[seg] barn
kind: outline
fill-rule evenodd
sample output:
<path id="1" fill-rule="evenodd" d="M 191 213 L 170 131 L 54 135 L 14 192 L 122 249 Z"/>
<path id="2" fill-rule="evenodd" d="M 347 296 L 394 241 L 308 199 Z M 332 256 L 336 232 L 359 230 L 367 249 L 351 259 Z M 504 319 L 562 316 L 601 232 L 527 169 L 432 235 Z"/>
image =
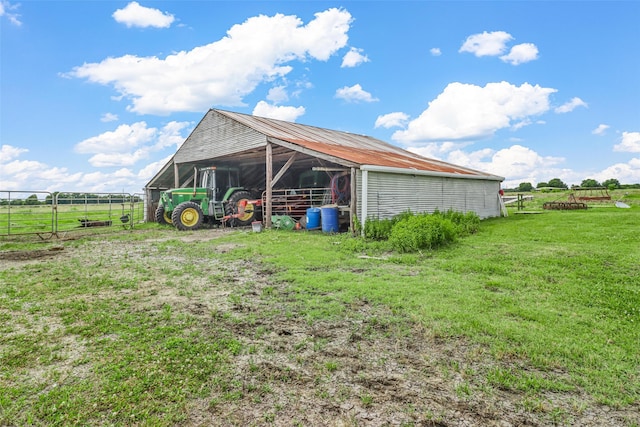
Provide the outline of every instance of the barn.
<path id="1" fill-rule="evenodd" d="M 365 218 L 390 218 L 403 211 L 426 212 L 453 210 L 463 212 L 473 211 L 483 218 L 499 216 L 501 212 L 499 193 L 502 177 L 420 156 L 380 140 L 367 136 L 216 109 L 210 109 L 174 155 L 145 186 L 146 218 L 152 218 L 162 191 L 173 188 L 194 186 L 194 169 L 211 166 L 238 169 L 241 186 L 252 191 L 256 198 L 261 198 L 264 222 L 270 228 L 273 216 L 287 214 L 297 221 L 303 216 L 306 208 L 331 204 L 338 207 L 342 226 L 354 230 L 355 221 Z"/>

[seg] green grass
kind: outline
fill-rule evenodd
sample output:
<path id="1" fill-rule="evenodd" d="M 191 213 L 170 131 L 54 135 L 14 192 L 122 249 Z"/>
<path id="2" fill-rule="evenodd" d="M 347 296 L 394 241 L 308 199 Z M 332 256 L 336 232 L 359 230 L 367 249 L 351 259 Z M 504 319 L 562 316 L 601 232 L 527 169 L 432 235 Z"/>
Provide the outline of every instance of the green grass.
<path id="1" fill-rule="evenodd" d="M 240 381 L 233 368 L 240 357 L 269 352 L 269 348 L 243 344 L 237 331 L 245 327 L 253 340 L 266 339 L 273 334 L 266 317 L 299 318 L 311 325 L 347 319 L 363 323 L 362 336 L 418 339 L 413 334 L 418 326 L 424 333 L 420 337 L 464 349 L 463 358 L 433 364 L 451 377 L 452 393 L 462 400 L 508 392 L 522 395 L 521 406 L 527 412 L 544 416 L 542 423 L 570 420 L 567 407 L 546 409 L 548 393 L 586 396 L 617 409 L 640 404 L 640 248 L 640 209 L 607 209 L 522 215 L 482 221 L 479 232 L 436 251 L 405 254 L 389 252 L 384 244 L 364 242 L 345 235 L 274 231 L 232 233 L 214 241 L 190 239 L 198 235 L 150 225 L 143 230 L 64 242 L 63 255 L 11 268 L 0 268 L 0 425 L 174 425 L 182 423 L 195 401 L 202 400 L 212 408 L 261 400 L 273 390 L 273 381 L 290 381 L 296 375 L 287 371 L 265 372 L 263 382 Z M 309 337 L 292 347 L 291 363 L 305 364 L 305 358 L 330 347 L 327 337 Z M 320 382 L 342 376 L 345 360 L 333 357 L 314 367 Z M 363 407 L 375 408 L 381 403 L 371 389 L 353 390 L 349 393 Z M 256 270 L 242 270 L 249 263 L 257 266 L 259 273 L 270 281 L 257 291 L 251 285 Z M 33 250 L 33 242 L 0 243 L 2 251 Z M 246 299 L 256 293 L 264 305 L 261 312 L 250 311 Z M 208 312 L 197 304 L 222 297 L 221 306 Z M 118 257 L 102 255 L 104 244 L 123 247 Z M 264 413 L 264 422 L 280 421 L 277 409 Z M 386 308 L 371 315 L 352 308 L 365 306 Z M 246 371 L 261 376 L 261 365 L 249 363 Z M 224 296 L 206 294 L 224 285 L 230 290 Z"/>
<path id="2" fill-rule="evenodd" d="M 505 366 L 486 373 L 487 381 L 510 389 L 527 391 L 584 389 L 601 402 L 615 406 L 637 403 L 640 397 L 640 283 L 639 210 L 610 209 L 564 212 L 548 212 L 543 215 L 513 215 L 507 218 L 484 221 L 480 232 L 444 249 L 422 254 L 387 254 L 373 251 L 373 257 L 361 258 L 348 237 L 276 233 L 241 236 L 240 241 L 251 241 L 252 251 L 231 253 L 230 257 L 259 258 L 270 264 L 295 289 L 304 307 L 302 314 L 310 320 L 341 317 L 351 302 L 363 299 L 390 306 L 394 313 L 420 323 L 445 339 L 463 338 L 488 348 L 495 360 Z M 540 373 L 533 376 L 524 366 Z"/>

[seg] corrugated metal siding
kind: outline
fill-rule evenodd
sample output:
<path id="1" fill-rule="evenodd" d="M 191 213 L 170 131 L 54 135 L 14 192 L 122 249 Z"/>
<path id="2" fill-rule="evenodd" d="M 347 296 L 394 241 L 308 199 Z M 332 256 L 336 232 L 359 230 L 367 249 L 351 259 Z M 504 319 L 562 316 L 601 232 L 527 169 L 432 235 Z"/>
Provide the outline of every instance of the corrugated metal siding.
<path id="1" fill-rule="evenodd" d="M 368 172 L 368 193 L 367 216 L 371 218 L 390 218 L 403 211 L 422 212 L 446 211 L 450 209 L 461 212 L 473 211 L 483 218 L 500 216 L 500 207 L 498 201 L 499 182 L 488 180 L 475 180 L 385 173 L 377 172 Z M 358 190 L 358 200 L 362 201 L 362 190 L 360 183 Z M 362 206 L 358 205 L 359 218 L 362 213 Z"/>
<path id="2" fill-rule="evenodd" d="M 222 115 L 213 110 L 210 110 L 175 154 L 175 163 L 193 162 L 215 158 L 266 146 L 267 139 L 265 135 L 243 124 Z"/>

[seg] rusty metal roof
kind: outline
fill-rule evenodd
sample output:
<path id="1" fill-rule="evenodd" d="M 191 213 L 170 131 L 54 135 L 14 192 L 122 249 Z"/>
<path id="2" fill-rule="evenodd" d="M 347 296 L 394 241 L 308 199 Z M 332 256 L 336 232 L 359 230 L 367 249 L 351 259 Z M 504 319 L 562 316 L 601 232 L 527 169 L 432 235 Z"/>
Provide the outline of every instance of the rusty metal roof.
<path id="1" fill-rule="evenodd" d="M 273 139 L 284 141 L 309 150 L 339 158 L 361 166 L 368 165 L 409 169 L 470 176 L 487 177 L 497 177 L 491 174 L 424 157 L 372 137 L 289 122 L 221 110 L 212 110 L 247 126 Z"/>

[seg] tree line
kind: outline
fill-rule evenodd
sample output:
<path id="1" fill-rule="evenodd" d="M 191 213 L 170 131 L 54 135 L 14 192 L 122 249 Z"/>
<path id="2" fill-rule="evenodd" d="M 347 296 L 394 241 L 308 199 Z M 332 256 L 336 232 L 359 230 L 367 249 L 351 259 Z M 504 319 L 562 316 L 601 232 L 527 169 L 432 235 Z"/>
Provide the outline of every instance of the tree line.
<path id="1" fill-rule="evenodd" d="M 597 180 L 590 178 L 583 180 L 580 185 L 574 185 L 570 188 L 605 188 L 611 191 L 618 189 L 640 189 L 640 184 L 622 184 L 616 179 L 608 179 L 600 183 Z M 555 189 L 569 189 L 568 185 L 558 178 L 554 178 L 546 182 L 539 182 L 535 187 L 529 182 L 521 182 L 518 187 L 510 189 L 505 189 L 505 191 L 520 192 L 529 192 L 535 189 L 546 189 L 550 188 Z"/>
<path id="2" fill-rule="evenodd" d="M 55 196 L 58 204 L 94 204 L 142 202 L 142 198 L 138 196 L 131 196 L 127 194 L 107 194 L 75 193 L 54 193 L 46 196 L 44 200 L 40 200 L 37 194 L 33 194 L 24 199 L 0 199 L 0 206 L 12 205 L 13 206 L 29 205 L 33 206 L 38 205 L 52 205 Z"/>

